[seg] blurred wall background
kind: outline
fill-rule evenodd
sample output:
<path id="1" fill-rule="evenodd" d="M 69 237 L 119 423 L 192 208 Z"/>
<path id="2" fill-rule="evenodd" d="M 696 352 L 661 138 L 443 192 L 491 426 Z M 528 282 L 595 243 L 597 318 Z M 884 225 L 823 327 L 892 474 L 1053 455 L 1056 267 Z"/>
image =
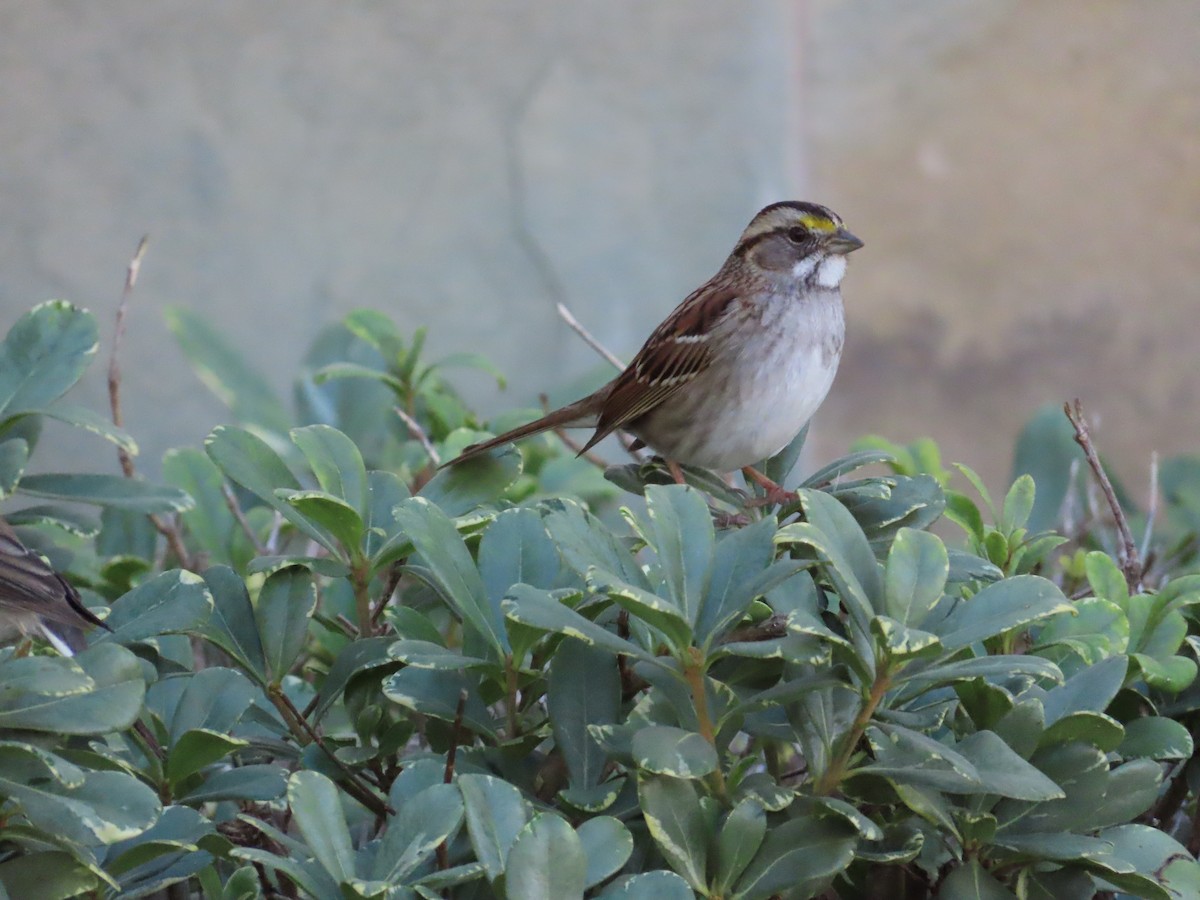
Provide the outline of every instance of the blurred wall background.
<path id="1" fill-rule="evenodd" d="M 196 443 L 227 415 L 184 364 L 161 319 L 165 304 L 202 310 L 285 391 L 306 347 L 321 326 L 362 305 L 386 310 L 404 326 L 428 325 L 435 352 L 482 351 L 511 377 L 504 395 L 470 372 L 458 383 L 485 410 L 532 405 L 541 389 L 558 394 L 602 365 L 553 313 L 560 298 L 610 347 L 627 358 L 668 310 L 717 269 L 751 214 L 772 200 L 799 196 L 832 205 L 866 242 L 845 284 L 850 330 L 842 373 L 814 426 L 813 459 L 834 456 L 867 431 L 905 441 L 926 434 L 999 486 L 1007 475 L 1014 433 L 1039 404 L 1079 395 L 1101 422 L 1097 440 L 1138 486 L 1151 453 L 1200 449 L 1197 343 L 1200 336 L 1200 8 L 1194 0 L 903 0 L 658 1 L 438 0 L 227 2 L 64 0 L 0 8 L 0 327 L 43 298 L 63 297 L 94 309 L 109 336 L 127 261 L 143 232 L 152 235 L 123 349 L 125 414 L 151 472 L 165 447 Z M 116 471 L 108 446 L 71 436 L 40 461 Z M 77 401 L 104 410 L 103 365 L 97 364 Z"/>

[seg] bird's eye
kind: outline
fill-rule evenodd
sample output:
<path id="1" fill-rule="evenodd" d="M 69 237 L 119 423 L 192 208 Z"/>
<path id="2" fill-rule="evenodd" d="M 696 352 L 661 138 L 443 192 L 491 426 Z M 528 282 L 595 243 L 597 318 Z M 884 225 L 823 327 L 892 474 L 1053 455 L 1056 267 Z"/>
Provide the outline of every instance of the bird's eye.
<path id="1" fill-rule="evenodd" d="M 808 231 L 804 228 L 799 226 L 795 226 L 788 229 L 785 234 L 789 241 L 798 244 L 804 242 L 808 237 Z"/>

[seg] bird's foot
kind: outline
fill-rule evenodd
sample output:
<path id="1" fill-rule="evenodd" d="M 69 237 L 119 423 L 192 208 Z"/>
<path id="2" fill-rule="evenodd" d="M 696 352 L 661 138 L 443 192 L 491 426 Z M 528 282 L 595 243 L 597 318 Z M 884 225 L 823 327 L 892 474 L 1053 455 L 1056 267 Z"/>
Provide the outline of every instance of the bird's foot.
<path id="1" fill-rule="evenodd" d="M 797 493 L 787 490 L 754 468 L 747 465 L 742 470 L 748 481 L 754 482 L 765 490 L 765 496 L 748 499 L 745 505 L 749 508 L 768 506 L 783 506 L 797 502 L 799 498 Z"/>

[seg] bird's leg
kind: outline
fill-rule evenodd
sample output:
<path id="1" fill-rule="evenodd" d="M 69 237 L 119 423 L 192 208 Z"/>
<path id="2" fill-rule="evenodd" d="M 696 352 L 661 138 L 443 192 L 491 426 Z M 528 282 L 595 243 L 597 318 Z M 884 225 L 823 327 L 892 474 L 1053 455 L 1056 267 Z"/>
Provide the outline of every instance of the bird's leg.
<path id="1" fill-rule="evenodd" d="M 669 459 L 665 459 L 666 466 L 672 477 L 677 484 L 682 485 L 686 484 L 682 470 L 678 463 Z"/>
<path id="2" fill-rule="evenodd" d="M 796 493 L 787 490 L 751 466 L 744 466 L 742 471 L 748 481 L 752 481 L 766 490 L 766 497 L 750 499 L 747 503 L 747 507 L 774 505 L 782 506 L 796 501 L 799 497 Z"/>

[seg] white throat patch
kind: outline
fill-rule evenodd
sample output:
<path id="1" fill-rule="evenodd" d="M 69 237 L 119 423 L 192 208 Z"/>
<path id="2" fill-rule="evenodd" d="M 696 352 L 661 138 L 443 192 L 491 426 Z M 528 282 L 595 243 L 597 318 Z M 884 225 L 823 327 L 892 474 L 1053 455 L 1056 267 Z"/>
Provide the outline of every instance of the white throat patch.
<path id="1" fill-rule="evenodd" d="M 812 273 L 818 262 L 817 256 L 807 256 L 798 261 L 793 268 L 792 273 L 795 278 L 802 280 L 806 280 Z"/>
<path id="2" fill-rule="evenodd" d="M 816 281 L 823 288 L 832 289 L 838 287 L 846 271 L 847 263 L 845 257 L 841 255 L 836 255 L 823 258 L 818 265 L 816 275 Z"/>

